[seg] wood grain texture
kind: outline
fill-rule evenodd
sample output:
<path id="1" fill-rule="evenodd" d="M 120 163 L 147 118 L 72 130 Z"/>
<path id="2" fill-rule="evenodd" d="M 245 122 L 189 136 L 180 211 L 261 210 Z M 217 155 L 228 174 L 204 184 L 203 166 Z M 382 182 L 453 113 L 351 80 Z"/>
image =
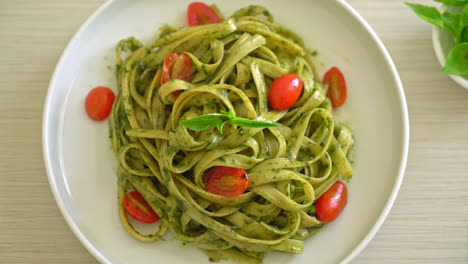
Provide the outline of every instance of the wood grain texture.
<path id="1" fill-rule="evenodd" d="M 433 52 L 431 38 L 431 26 L 419 19 L 399 0 L 347 0 L 351 5 L 367 20 L 385 44 L 396 64 L 404 86 L 410 114 L 410 150 L 407 170 L 400 193 L 390 215 L 368 247 L 355 259 L 352 263 L 468 263 L 468 91 L 460 87 L 447 76 L 440 72 L 441 68 Z M 35 1 L 0 1 L 0 108 L 0 176 L 2 180 L 0 187 L 0 263 L 97 263 L 71 232 L 61 215 L 50 191 L 43 163 L 41 140 L 42 109 L 52 71 L 67 43 L 79 26 L 104 1 L 100 0 L 60 1 L 49 0 Z M 428 0 L 414 2 L 430 4 Z"/>

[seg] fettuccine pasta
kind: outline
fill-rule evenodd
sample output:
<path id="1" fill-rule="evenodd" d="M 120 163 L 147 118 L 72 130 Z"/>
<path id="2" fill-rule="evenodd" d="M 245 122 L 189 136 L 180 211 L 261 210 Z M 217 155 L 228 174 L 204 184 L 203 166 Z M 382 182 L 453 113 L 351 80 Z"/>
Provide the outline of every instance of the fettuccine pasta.
<path id="1" fill-rule="evenodd" d="M 227 258 L 243 263 L 261 263 L 265 251 L 279 251 L 291 253 L 302 253 L 304 240 L 324 225 L 316 216 L 314 202 L 339 178 L 347 181 L 354 173 L 347 156 L 354 143 L 352 134 L 347 127 L 336 122 L 327 94 L 327 86 L 319 82 L 310 53 L 297 35 L 273 22 L 273 18 L 266 9 L 255 5 L 241 9 L 219 23 L 182 28 L 167 26 L 161 28 L 155 41 L 145 45 L 131 37 L 119 42 L 116 49 L 118 92 L 110 117 L 110 135 L 115 156 L 118 161 L 118 193 L 120 216 L 124 226 L 133 237 L 144 242 L 157 241 L 169 229 L 181 242 L 201 248 L 212 260 Z M 237 197 L 226 197 L 208 192 L 204 185 L 203 176 L 214 166 L 241 167 L 248 173 L 249 182 L 247 190 Z M 160 231 L 151 235 L 141 234 L 130 225 L 122 203 L 128 189 L 136 189 L 161 219 Z M 193 131 L 181 125 L 180 121 L 216 112 L 230 110 L 237 117 L 274 123 L 278 127 L 254 128 L 226 124 L 222 134 L 215 128 L 199 131 Z M 303 82 L 303 91 L 298 101 L 289 110 L 277 111 L 268 107 L 267 92 L 274 79 L 288 73 L 296 73 Z M 174 79 L 161 85 L 162 65 L 165 58 L 171 51 L 188 54 L 192 66 L 190 82 Z"/>

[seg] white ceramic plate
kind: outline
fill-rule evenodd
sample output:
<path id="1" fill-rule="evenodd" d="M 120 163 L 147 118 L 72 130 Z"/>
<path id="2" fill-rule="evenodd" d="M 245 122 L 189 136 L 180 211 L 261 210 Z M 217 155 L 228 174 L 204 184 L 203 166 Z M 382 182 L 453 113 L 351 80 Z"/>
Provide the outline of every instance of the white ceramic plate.
<path id="1" fill-rule="evenodd" d="M 114 46 L 120 39 L 130 36 L 150 40 L 160 24 L 167 23 L 183 26 L 185 22 L 185 10 L 190 1 L 118 1 L 106 2 L 80 29 L 64 52 L 57 66 L 51 81 L 44 111 L 43 130 L 43 144 L 45 161 L 52 191 L 62 213 L 73 231 L 79 239 L 97 259 L 104 263 L 207 263 L 208 259 L 202 252 L 192 246 L 185 246 L 169 236 L 166 240 L 148 244 L 139 242 L 128 235 L 119 221 L 116 198 L 116 181 L 113 158 L 108 140 L 108 122 L 93 122 L 85 115 L 84 100 L 91 88 L 100 85 L 115 87 L 114 72 L 107 67 L 114 65 Z M 240 0 L 236 1 L 219 1 L 218 5 L 224 14 L 230 14 L 239 8 L 253 3 L 267 6 L 278 22 L 296 31 L 310 47 L 319 51 L 318 60 L 323 62 L 319 67 L 322 74 L 329 67 L 336 65 L 345 73 L 348 86 L 348 101 L 338 112 L 341 120 L 346 120 L 354 130 L 357 144 L 355 150 L 354 176 L 349 185 L 349 202 L 341 216 L 305 242 L 304 254 L 267 253 L 264 263 L 347 263 L 361 251 L 375 234 L 389 212 L 398 192 L 404 172 L 407 156 L 409 132 L 407 108 L 402 86 L 393 62 L 381 42 L 365 21 L 345 1 L 307 0 L 286 3 L 281 0 Z"/>

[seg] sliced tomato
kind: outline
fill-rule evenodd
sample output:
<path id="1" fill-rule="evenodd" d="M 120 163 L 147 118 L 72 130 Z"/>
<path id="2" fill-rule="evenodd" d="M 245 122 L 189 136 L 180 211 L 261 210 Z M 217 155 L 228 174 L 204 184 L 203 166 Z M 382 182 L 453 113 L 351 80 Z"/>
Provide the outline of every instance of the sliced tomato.
<path id="1" fill-rule="evenodd" d="M 242 194 L 247 189 L 248 185 L 248 177 L 244 169 L 240 168 L 219 166 L 213 168 L 205 175 L 204 179 L 204 183 L 207 190 L 211 193 L 228 197 L 236 197 Z"/>
<path id="2" fill-rule="evenodd" d="M 114 93 L 108 87 L 99 86 L 90 91 L 87 96 L 85 102 L 85 108 L 86 112 L 90 118 L 94 120 L 99 121 L 105 120 L 108 116 L 110 114 L 115 97 Z"/>
<path id="3" fill-rule="evenodd" d="M 300 78 L 297 74 L 293 73 L 289 73 L 278 77 L 274 80 L 272 84 L 268 93 L 268 99 L 270 106 L 274 109 L 279 111 L 288 109 L 294 105 L 300 96 L 302 92 L 302 82 Z"/>
<path id="4" fill-rule="evenodd" d="M 173 79 L 178 79 L 183 80 L 188 82 L 190 81 L 191 67 L 191 62 L 190 58 L 186 53 L 182 53 L 172 52 L 164 59 L 162 76 L 161 77 L 161 85 Z M 180 91 L 176 91 L 171 94 L 176 98 L 180 95 Z"/>
<path id="5" fill-rule="evenodd" d="M 345 80 L 343 75 L 341 71 L 336 67 L 332 67 L 324 76 L 323 83 L 329 83 L 329 89 L 327 95 L 330 99 L 333 107 L 339 107 L 343 105 L 347 97 L 347 89 Z"/>
<path id="6" fill-rule="evenodd" d="M 326 192 L 322 194 L 316 202 L 316 208 L 317 216 L 320 221 L 326 222 L 330 222 L 336 219 L 340 214 L 346 205 L 347 203 L 347 187 L 342 181 L 338 181 L 332 185 Z"/>
<path id="7" fill-rule="evenodd" d="M 209 6 L 201 2 L 193 2 L 188 6 L 187 15 L 187 22 L 189 26 L 196 26 L 200 25 L 217 23 L 221 22 L 219 17 L 213 9 Z"/>
<path id="8" fill-rule="evenodd" d="M 146 223 L 153 223 L 157 221 L 159 217 L 153 210 L 143 197 L 142 197 L 140 193 L 136 191 L 133 191 L 126 194 L 123 201 L 123 205 L 126 211 L 130 216 L 139 221 Z"/>

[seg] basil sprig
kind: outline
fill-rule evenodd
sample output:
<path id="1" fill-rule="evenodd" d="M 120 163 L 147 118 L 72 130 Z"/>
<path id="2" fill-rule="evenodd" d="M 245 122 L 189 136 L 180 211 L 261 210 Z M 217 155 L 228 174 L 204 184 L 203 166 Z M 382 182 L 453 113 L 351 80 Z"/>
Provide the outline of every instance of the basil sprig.
<path id="1" fill-rule="evenodd" d="M 228 123 L 235 125 L 246 127 L 255 128 L 278 127 L 278 125 L 273 123 L 253 120 L 237 117 L 234 116 L 231 110 L 227 112 L 221 110 L 220 113 L 213 113 L 200 116 L 187 120 L 182 120 L 180 124 L 190 129 L 196 131 L 200 131 L 210 129 L 216 127 L 222 135 L 224 125 Z"/>
<path id="2" fill-rule="evenodd" d="M 438 9 L 434 7 L 421 5 L 421 4 L 406 3 L 420 18 L 438 27 L 443 28 L 450 32 L 452 34 L 455 45 L 449 53 L 446 60 L 446 64 L 444 65 L 443 72 L 447 74 L 458 75 L 464 75 L 468 74 L 468 0 L 434 0 L 448 6 L 456 6 L 458 11 L 456 12 L 446 12 L 440 13 Z"/>

